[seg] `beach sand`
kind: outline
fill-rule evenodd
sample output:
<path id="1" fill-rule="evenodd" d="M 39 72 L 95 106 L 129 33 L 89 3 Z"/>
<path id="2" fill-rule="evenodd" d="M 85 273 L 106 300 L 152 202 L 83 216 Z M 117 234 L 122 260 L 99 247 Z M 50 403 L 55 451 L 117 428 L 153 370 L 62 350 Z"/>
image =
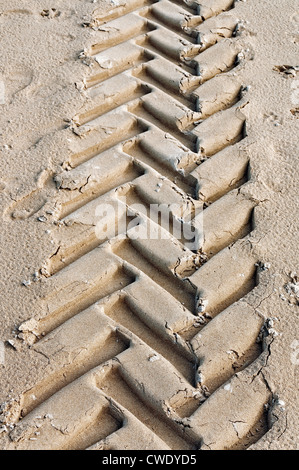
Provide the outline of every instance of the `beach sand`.
<path id="1" fill-rule="evenodd" d="M 298 449 L 299 283 L 298 252 L 298 214 L 299 4 L 297 0 L 205 1 L 180 1 L 56 0 L 12 0 L 0 2 L 0 220 L 0 449 L 179 449 L 238 449 L 283 450 Z M 157 223 L 148 239 L 138 240 L 132 219 L 146 226 L 151 204 L 173 205 L 171 214 L 180 222 L 191 217 L 196 231 L 203 225 L 202 246 L 176 239 L 170 229 L 156 237 Z"/>

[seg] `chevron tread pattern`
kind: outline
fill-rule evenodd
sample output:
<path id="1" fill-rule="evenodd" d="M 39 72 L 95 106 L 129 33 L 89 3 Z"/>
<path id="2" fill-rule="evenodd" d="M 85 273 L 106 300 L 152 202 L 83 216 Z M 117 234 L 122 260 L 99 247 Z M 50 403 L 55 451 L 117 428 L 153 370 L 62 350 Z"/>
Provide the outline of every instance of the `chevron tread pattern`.
<path id="1" fill-rule="evenodd" d="M 22 395 L 20 420 L 10 435 L 14 449 L 220 449 L 247 448 L 267 431 L 264 408 L 269 399 L 269 392 L 262 378 L 254 372 L 254 361 L 263 352 L 256 340 L 263 325 L 261 319 L 251 307 L 241 300 L 256 286 L 256 259 L 247 240 L 255 204 L 242 189 L 247 180 L 248 156 L 241 151 L 239 144 L 246 136 L 243 109 L 246 105 L 238 75 L 238 55 L 243 48 L 234 33 L 237 25 L 231 0 L 162 1 L 129 0 L 125 5 L 113 8 L 106 16 L 96 16 L 89 26 L 101 32 L 99 41 L 86 55 L 92 62 L 92 73 L 86 85 L 87 103 L 73 121 L 75 152 L 55 179 L 59 192 L 57 208 L 57 233 L 59 248 L 51 258 L 45 270 L 49 294 L 44 299 L 47 315 L 35 318 L 34 336 L 21 325 L 22 334 L 34 340 L 33 348 L 45 356 L 48 362 L 40 382 Z M 197 249 L 175 236 L 175 223 L 184 226 L 190 218 L 195 238 L 200 237 Z M 171 224 L 167 230 L 158 218 L 154 220 L 149 207 L 154 204 L 171 206 Z M 97 233 L 98 207 L 107 204 L 116 210 L 106 217 L 106 232 L 101 238 Z M 157 237 L 141 239 L 135 236 L 149 227 Z M 140 220 L 137 226 L 131 223 L 133 218 Z"/>

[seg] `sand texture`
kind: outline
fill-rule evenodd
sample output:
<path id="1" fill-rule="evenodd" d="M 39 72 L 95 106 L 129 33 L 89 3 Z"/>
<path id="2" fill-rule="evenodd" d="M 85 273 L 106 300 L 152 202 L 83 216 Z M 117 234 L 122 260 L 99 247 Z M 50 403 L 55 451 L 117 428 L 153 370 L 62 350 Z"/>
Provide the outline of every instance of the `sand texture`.
<path id="1" fill-rule="evenodd" d="M 253 0 L 50 0 L 0 0 L 0 214 L 1 220 L 0 243 L 0 450 L 227 450 L 234 449 L 283 450 L 298 449 L 299 283 L 298 250 L 298 224 L 299 0 Z"/>

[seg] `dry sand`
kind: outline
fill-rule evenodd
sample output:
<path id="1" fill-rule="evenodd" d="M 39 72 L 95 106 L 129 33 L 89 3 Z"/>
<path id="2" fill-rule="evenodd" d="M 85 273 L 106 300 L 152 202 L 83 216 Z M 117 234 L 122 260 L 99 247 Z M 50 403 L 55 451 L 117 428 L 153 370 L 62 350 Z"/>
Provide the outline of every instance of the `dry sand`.
<path id="1" fill-rule="evenodd" d="M 298 49 L 299 33 L 299 4 L 297 0 L 236 1 L 226 32 L 238 20 L 237 37 L 221 39 L 219 52 L 192 50 L 191 57 L 197 57 L 204 86 L 188 75 L 189 68 L 182 65 L 187 46 L 170 35 L 184 33 L 170 4 L 146 13 L 149 23 L 141 16 L 121 17 L 150 3 L 140 1 L 38 0 L 0 0 L 1 49 L 0 70 L 0 200 L 1 218 L 0 251 L 1 266 L 0 389 L 0 449 L 78 449 L 90 447 L 102 449 L 183 449 L 206 448 L 298 449 L 298 377 L 299 355 L 298 299 L 299 280 L 298 249 L 297 169 L 299 89 Z M 178 203 L 186 215 L 204 204 L 205 240 L 201 251 L 195 254 L 170 238 L 139 243 L 129 238 L 119 241 L 109 235 L 110 241 L 95 249 L 99 242 L 94 234 L 96 197 L 115 205 L 116 196 L 127 195 L 129 203 Z M 230 1 L 197 1 L 203 6 L 200 14 L 213 17 L 206 31 L 216 30 L 222 20 L 209 10 Z M 202 108 L 190 111 L 190 86 Z M 199 184 L 199 199 L 188 192 Z M 198 137 L 202 159 L 193 144 Z M 107 23 L 115 16 L 120 17 L 118 25 Z M 191 31 L 198 26 L 189 19 Z"/>

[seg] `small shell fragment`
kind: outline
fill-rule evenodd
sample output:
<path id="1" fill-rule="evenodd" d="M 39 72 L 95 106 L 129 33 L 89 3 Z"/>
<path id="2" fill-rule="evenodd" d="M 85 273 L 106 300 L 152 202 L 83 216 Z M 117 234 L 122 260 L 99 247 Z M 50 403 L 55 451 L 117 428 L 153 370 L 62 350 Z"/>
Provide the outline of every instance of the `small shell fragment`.
<path id="1" fill-rule="evenodd" d="M 149 362 L 155 362 L 161 359 L 160 358 L 157 354 L 153 353 L 155 354 L 150 355 L 148 358 Z"/>

